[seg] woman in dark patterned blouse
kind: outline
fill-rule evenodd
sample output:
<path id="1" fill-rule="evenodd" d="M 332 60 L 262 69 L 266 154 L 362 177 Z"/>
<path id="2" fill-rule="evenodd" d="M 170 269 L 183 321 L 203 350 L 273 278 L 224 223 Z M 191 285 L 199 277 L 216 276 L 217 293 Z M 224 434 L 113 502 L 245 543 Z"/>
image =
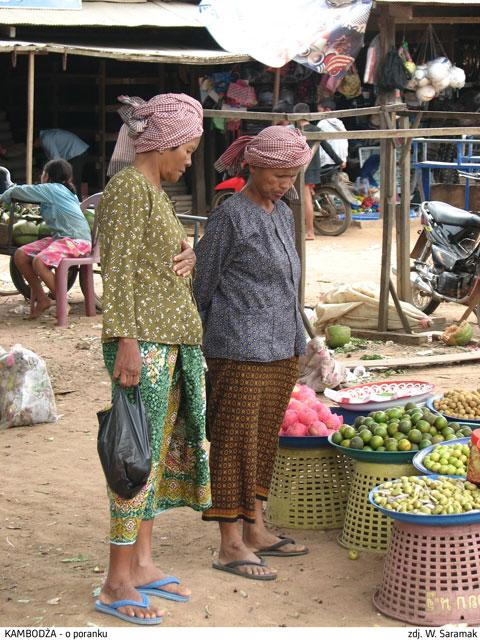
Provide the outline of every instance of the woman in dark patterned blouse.
<path id="1" fill-rule="evenodd" d="M 268 531 L 264 524 L 262 506 L 268 495 L 277 445 L 279 427 L 298 374 L 298 357 L 305 349 L 305 335 L 298 305 L 300 264 L 295 245 L 294 221 L 291 210 L 280 198 L 292 190 L 298 171 L 310 161 L 311 152 L 305 138 L 298 131 L 272 125 L 253 137 L 242 137 L 232 144 L 216 163 L 217 170 L 237 171 L 244 160 L 249 166 L 250 178 L 244 190 L 228 199 L 210 215 L 203 238 L 196 247 L 197 260 L 194 290 L 204 326 L 203 350 L 207 360 L 211 389 L 207 411 L 211 437 L 210 466 L 212 489 L 212 507 L 203 513 L 203 519 L 219 521 L 221 540 L 218 561 L 213 564 L 214 568 L 252 579 L 271 580 L 276 578 L 276 571 L 268 567 L 259 555 L 301 555 L 308 551 L 288 538 L 279 538 Z M 238 519 L 243 519 L 243 529 L 238 527 Z"/>

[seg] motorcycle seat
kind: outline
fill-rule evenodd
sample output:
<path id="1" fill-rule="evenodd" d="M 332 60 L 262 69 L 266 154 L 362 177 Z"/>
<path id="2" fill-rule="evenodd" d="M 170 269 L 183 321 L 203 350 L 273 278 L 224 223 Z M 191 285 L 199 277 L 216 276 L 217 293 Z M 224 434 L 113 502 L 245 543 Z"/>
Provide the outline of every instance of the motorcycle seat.
<path id="1" fill-rule="evenodd" d="M 443 224 L 463 227 L 480 228 L 480 216 L 461 209 L 440 201 L 432 201 L 428 203 L 428 211 L 436 222 Z"/>

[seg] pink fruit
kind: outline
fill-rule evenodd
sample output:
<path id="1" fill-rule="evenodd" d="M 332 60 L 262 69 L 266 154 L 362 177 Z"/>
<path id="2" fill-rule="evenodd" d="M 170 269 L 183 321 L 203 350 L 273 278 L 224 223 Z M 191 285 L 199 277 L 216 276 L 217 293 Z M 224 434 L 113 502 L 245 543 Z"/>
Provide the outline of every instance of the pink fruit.
<path id="1" fill-rule="evenodd" d="M 327 436 L 328 434 L 328 430 L 326 426 L 321 422 L 315 422 L 310 426 L 308 431 L 309 435 L 316 436 Z"/>
<path id="2" fill-rule="evenodd" d="M 302 437 L 306 435 L 307 433 L 307 426 L 299 422 L 297 422 L 289 428 L 288 433 L 288 435 L 293 436 Z"/>
<path id="3" fill-rule="evenodd" d="M 317 413 L 311 409 L 305 406 L 298 412 L 299 421 L 308 426 L 318 420 Z"/>
<path id="4" fill-rule="evenodd" d="M 297 422 L 298 422 L 298 413 L 295 411 L 291 409 L 287 409 L 285 413 L 282 425 L 286 428 L 287 428 Z"/>
<path id="5" fill-rule="evenodd" d="M 298 412 L 302 409 L 303 405 L 302 403 L 295 399 L 291 399 L 289 402 L 288 409 L 294 410 L 294 411 Z"/>

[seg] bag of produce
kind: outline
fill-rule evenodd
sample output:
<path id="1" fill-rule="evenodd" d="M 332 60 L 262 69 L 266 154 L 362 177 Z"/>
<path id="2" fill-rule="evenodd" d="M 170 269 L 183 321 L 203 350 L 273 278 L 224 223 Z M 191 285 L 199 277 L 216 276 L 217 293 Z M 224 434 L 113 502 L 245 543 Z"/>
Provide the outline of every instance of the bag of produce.
<path id="1" fill-rule="evenodd" d="M 28 426 L 38 423 L 54 422 L 57 418 L 54 394 L 44 360 L 40 356 L 16 343 L 10 352 L 0 351 L 0 428 L 7 428 L 17 426 Z"/>
<path id="2" fill-rule="evenodd" d="M 450 325 L 443 333 L 441 338 L 444 343 L 451 346 L 463 346 L 469 343 L 473 336 L 473 330 L 471 325 L 466 320 L 459 325 Z"/>

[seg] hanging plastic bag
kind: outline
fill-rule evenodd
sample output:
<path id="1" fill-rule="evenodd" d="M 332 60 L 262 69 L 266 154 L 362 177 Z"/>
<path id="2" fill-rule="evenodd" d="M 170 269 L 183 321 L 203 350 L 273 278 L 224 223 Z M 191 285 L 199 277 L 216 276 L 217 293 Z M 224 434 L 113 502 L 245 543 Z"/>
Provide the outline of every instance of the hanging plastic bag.
<path id="1" fill-rule="evenodd" d="M 364 80 L 363 80 L 365 84 L 375 84 L 378 70 L 378 65 L 380 58 L 380 38 L 377 34 L 372 40 L 368 48 L 364 73 Z"/>
<path id="2" fill-rule="evenodd" d="M 391 91 L 397 89 L 404 89 L 411 78 L 411 74 L 405 69 L 404 61 L 395 48 L 392 48 L 386 55 L 383 64 L 380 69 L 378 77 L 378 87 L 384 91 Z"/>
<path id="3" fill-rule="evenodd" d="M 39 423 L 55 422 L 57 418 L 54 394 L 45 362 L 40 356 L 16 343 L 9 353 L 0 348 L 0 428 L 6 428 L 18 426 L 28 426 Z"/>
<path id="4" fill-rule="evenodd" d="M 97 448 L 102 466 L 108 485 L 114 493 L 125 499 L 129 499 L 137 495 L 144 486 L 150 473 L 151 461 L 148 425 L 138 385 L 135 390 L 135 402 L 131 403 L 123 389 L 117 387 L 114 394 L 113 404 L 110 410 L 98 412 L 99 429 L 97 441 Z"/>

